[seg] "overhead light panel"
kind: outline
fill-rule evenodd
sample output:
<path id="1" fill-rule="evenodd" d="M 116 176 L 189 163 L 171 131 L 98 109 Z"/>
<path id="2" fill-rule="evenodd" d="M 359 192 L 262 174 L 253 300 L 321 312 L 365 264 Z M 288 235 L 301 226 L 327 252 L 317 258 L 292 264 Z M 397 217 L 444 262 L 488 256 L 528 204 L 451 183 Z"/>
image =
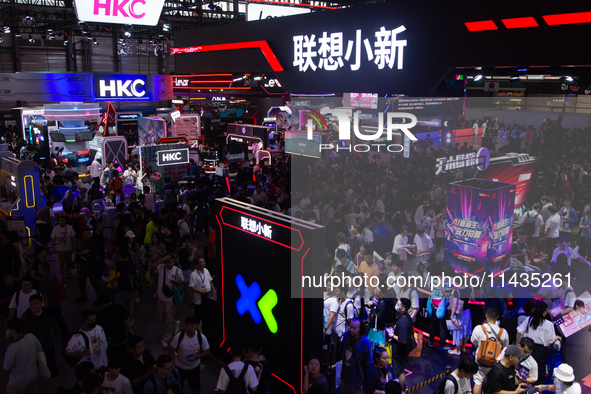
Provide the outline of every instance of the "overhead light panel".
<path id="1" fill-rule="evenodd" d="M 482 73 L 474 76 L 474 81 L 478 81 L 482 79 L 483 77 Z"/>
<path id="2" fill-rule="evenodd" d="M 99 42 L 95 39 L 97 38 L 94 38 L 93 43 L 94 46 L 98 46 L 99 44 Z"/>
<path id="3" fill-rule="evenodd" d="M 33 36 L 29 35 L 29 37 L 28 41 L 31 43 L 35 43 L 35 39 L 31 37 Z"/>
<path id="4" fill-rule="evenodd" d="M 128 38 L 131 37 L 131 32 L 129 31 L 125 31 L 124 34 L 124 36 Z"/>
<path id="5" fill-rule="evenodd" d="M 68 40 L 64 40 L 63 45 L 66 46 L 68 45 L 69 41 Z"/>

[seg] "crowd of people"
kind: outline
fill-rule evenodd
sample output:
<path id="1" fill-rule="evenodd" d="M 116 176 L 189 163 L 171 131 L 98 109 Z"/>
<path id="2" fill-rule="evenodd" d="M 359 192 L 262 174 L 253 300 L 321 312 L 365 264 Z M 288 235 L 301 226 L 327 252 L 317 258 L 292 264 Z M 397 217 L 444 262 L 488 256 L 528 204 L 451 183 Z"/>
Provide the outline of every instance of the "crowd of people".
<path id="1" fill-rule="evenodd" d="M 526 288 L 525 293 L 491 280 L 481 290 L 444 284 L 432 292 L 403 281 L 416 271 L 421 275 L 453 274 L 453 268 L 442 259 L 447 184 L 462 179 L 462 172 L 435 176 L 435 158 L 475 150 L 476 146 L 439 148 L 429 139 L 417 142 L 408 160 L 396 155 L 341 153 L 316 161 L 287 156 L 271 165 L 245 162 L 237 172 L 236 185 L 229 192 L 192 162 L 188 182 L 181 186 L 167 178 L 161 197 L 166 206 L 156 211 L 152 197 L 156 190 L 149 174 L 139 174 L 135 155 L 124 169 L 94 159 L 88 169 L 92 184 L 84 184 L 72 166 L 61 167 L 59 151 L 54 152 L 49 166 L 40 165 L 41 188 L 49 203 L 37 212 L 38 244 L 29 262 L 15 234 L 0 230 L 4 284 L 0 289 L 0 301 L 12 341 L 3 366 L 11 372 L 7 392 L 37 392 L 38 376 L 51 377 L 56 387 L 63 393 L 56 361 L 60 356 L 75 369 L 78 383 L 67 392 L 91 394 L 102 385 L 104 392 L 173 393 L 186 382 L 192 392 L 200 392 L 200 359 L 209 356 L 210 343 L 200 330 L 207 323 L 207 311 L 217 284 L 206 267 L 216 263 L 215 233 L 209 202 L 225 196 L 325 226 L 325 275 L 378 277 L 379 285 L 327 288 L 324 303 L 324 350 L 304 367 L 304 393 L 329 393 L 338 387 L 341 393 L 401 392 L 410 387 L 404 372 L 420 347 L 414 336 L 417 319 L 429 319 L 427 346 L 457 357 L 458 367 L 442 382 L 441 393 L 473 393 L 524 392 L 527 386 L 571 394 L 581 390 L 567 361 L 566 338 L 555 330 L 548 310 L 560 305 L 563 315 L 574 311 L 587 320 L 586 305 L 566 282 L 547 288 Z M 512 250 L 512 266 L 533 267 L 555 273 L 579 275 L 591 254 L 591 194 L 585 183 L 591 139 L 588 130 L 562 130 L 560 123 L 548 121 L 537 129 L 504 125 L 494 118 L 485 129 L 498 142 L 502 139 L 539 158 L 543 180 L 537 201 L 525 216 Z M 262 344 L 255 337 L 246 344 L 236 340 L 229 349 L 235 360 L 220 372 L 217 388 L 225 393 L 238 377 L 250 391 L 272 391 L 270 372 L 274 361 L 261 358 Z M 135 303 L 152 287 L 162 325 L 161 345 L 166 353 L 154 358 L 135 331 Z M 72 294 L 63 287 L 68 277 L 77 277 L 80 294 L 74 301 L 89 304 L 89 295 L 94 294 L 93 307 L 82 312 L 83 329 L 72 333 L 62 314 L 62 304 Z M 560 348 L 563 364 L 556 368 L 554 385 L 545 383 L 546 365 L 553 349 Z M 175 308 L 189 300 L 195 306 L 180 330 L 181 321 L 175 319 Z M 394 229 L 389 246 L 381 244 L 374 235 L 386 223 Z M 117 207 L 113 228 L 105 228 L 101 215 L 107 205 Z M 122 188 L 129 183 L 142 193 L 122 194 Z M 41 352 L 50 374 L 36 366 Z M 473 302 L 484 305 L 482 316 L 473 313 Z M 58 330 L 61 336 L 61 353 L 53 342 Z M 54 252 L 60 275 L 51 270 Z M 53 212 L 55 203 L 64 207 L 60 215 Z M 204 248 L 195 248 L 195 240 L 203 238 Z M 86 292 L 87 280 L 95 292 Z"/>

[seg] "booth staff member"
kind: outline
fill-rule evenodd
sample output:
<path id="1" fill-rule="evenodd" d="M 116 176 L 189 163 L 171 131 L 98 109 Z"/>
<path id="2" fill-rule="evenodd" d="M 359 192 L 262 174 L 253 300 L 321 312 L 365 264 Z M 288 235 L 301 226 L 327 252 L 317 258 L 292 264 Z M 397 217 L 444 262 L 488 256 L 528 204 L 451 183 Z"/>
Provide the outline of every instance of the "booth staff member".
<path id="1" fill-rule="evenodd" d="M 534 347 L 532 356 L 538 364 L 538 371 L 544 371 L 551 351 L 551 347 L 556 340 L 560 340 L 560 336 L 556 336 L 553 323 L 545 318 L 548 312 L 548 305 L 543 301 L 537 301 L 534 313 L 530 318 L 525 320 L 517 329 L 517 342 L 519 343 L 522 336 L 530 338 L 534 341 Z M 540 373 L 536 384 L 544 384 L 545 373 Z"/>
<path id="2" fill-rule="evenodd" d="M 102 165 L 101 160 L 95 157 L 95 158 L 91 164 L 89 169 L 90 173 L 90 175 L 94 183 L 98 186 L 100 186 L 100 178 L 101 172 L 100 174 L 101 163 Z"/>

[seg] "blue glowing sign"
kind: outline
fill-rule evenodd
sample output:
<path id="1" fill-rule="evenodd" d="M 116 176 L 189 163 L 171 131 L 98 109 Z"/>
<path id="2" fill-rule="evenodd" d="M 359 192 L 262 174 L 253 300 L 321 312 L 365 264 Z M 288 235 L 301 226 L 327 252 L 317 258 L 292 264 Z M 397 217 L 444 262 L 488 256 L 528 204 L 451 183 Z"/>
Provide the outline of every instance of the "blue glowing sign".
<path id="1" fill-rule="evenodd" d="M 111 101 L 118 100 L 130 101 L 149 100 L 150 96 L 147 87 L 147 75 L 109 74 L 98 74 L 94 76 L 94 91 L 96 100 L 107 100 Z"/>

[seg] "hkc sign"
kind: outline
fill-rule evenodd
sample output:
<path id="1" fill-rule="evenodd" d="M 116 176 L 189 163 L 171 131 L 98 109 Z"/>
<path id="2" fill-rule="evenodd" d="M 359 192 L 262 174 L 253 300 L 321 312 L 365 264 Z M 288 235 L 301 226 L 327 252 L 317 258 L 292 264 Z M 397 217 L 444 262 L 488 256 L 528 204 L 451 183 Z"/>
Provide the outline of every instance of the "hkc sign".
<path id="1" fill-rule="evenodd" d="M 189 148 L 184 149 L 170 150 L 157 151 L 157 165 L 160 166 L 174 165 L 185 164 L 189 162 Z"/>
<path id="2" fill-rule="evenodd" d="M 147 87 L 147 76 L 143 75 L 107 74 L 101 75 L 94 75 L 94 80 L 95 100 L 148 100 L 149 98 Z"/>
<path id="3" fill-rule="evenodd" d="M 75 6 L 77 17 L 80 21 L 118 24 L 143 25 L 155 26 L 158 22 L 164 4 L 164 0 L 75 0 Z"/>

